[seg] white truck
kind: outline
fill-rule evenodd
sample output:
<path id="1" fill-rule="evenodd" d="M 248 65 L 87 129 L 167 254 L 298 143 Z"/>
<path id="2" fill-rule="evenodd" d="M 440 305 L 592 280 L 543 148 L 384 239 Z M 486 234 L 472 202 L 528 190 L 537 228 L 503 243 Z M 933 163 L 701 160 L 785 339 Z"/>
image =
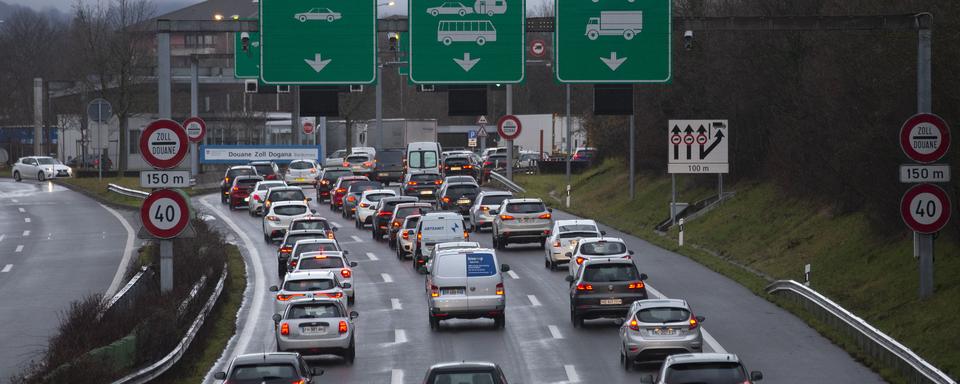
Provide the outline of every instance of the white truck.
<path id="1" fill-rule="evenodd" d="M 585 35 L 591 40 L 595 40 L 600 36 L 613 36 L 620 35 L 626 40 L 632 40 L 636 34 L 641 32 L 643 27 L 643 11 L 602 11 L 599 17 L 592 17 L 588 19 Z"/>
<path id="2" fill-rule="evenodd" d="M 398 119 L 383 119 L 382 123 L 383 129 L 383 148 L 406 148 L 407 144 L 411 142 L 437 142 L 437 120 L 430 119 L 420 120 Z M 361 124 L 359 128 L 354 128 L 355 141 L 356 145 L 377 146 L 379 139 L 379 133 L 375 120 L 365 121 L 365 127 Z"/>

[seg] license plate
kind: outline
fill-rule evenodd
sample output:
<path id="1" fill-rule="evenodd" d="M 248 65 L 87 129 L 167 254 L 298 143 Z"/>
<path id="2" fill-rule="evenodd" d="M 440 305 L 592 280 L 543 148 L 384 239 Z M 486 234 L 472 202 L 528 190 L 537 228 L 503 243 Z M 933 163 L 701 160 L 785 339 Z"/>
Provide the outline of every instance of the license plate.
<path id="1" fill-rule="evenodd" d="M 421 195 L 432 195 L 433 193 L 433 191 L 431 190 L 425 190 L 420 192 Z"/>
<path id="2" fill-rule="evenodd" d="M 305 181 L 305 178 L 296 178 L 296 181 L 300 182 Z"/>
<path id="3" fill-rule="evenodd" d="M 469 204 L 472 202 L 468 199 L 460 199 L 456 202 L 459 204 Z"/>
<path id="4" fill-rule="evenodd" d="M 601 305 L 621 305 L 622 303 L 622 299 L 601 299 L 600 302 Z"/>
<path id="5" fill-rule="evenodd" d="M 461 167 L 451 167 L 450 169 L 453 171 L 458 171 L 462 169 Z"/>
<path id="6" fill-rule="evenodd" d="M 662 336 L 674 336 L 678 334 L 677 329 L 669 328 L 655 328 L 650 331 L 651 335 Z"/>
<path id="7" fill-rule="evenodd" d="M 464 295 L 465 293 L 465 289 L 463 288 L 442 288 L 441 290 L 441 294 L 444 295 Z"/>
<path id="8" fill-rule="evenodd" d="M 325 334 L 326 332 L 326 327 L 320 326 L 306 326 L 302 328 L 302 332 L 305 334 Z"/>
<path id="9" fill-rule="evenodd" d="M 381 177 L 385 177 L 389 176 L 389 173 L 383 172 L 382 172 L 378 174 Z"/>

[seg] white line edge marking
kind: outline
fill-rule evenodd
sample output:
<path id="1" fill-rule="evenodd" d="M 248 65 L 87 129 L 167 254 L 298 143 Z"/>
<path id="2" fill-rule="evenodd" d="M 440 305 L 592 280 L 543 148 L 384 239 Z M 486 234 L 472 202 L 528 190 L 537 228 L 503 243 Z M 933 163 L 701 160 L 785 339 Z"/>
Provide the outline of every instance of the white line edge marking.
<path id="1" fill-rule="evenodd" d="M 333 221 L 329 221 L 330 225 L 336 228 L 342 228 L 342 226 L 340 224 Z"/>
<path id="2" fill-rule="evenodd" d="M 16 253 L 21 253 L 24 248 L 24 246 L 22 245 L 17 245 L 15 252 Z"/>
<path id="3" fill-rule="evenodd" d="M 0 270 L 0 272 L 4 273 L 11 272 L 9 271 L 13 268 L 13 264 L 8 264 L 4 266 L 2 270 Z"/>
<path id="4" fill-rule="evenodd" d="M 380 260 L 378 258 L 375 254 L 371 252 L 367 252 L 366 254 L 371 261 L 376 261 Z"/>
<path id="5" fill-rule="evenodd" d="M 568 365 L 564 365 L 564 369 L 569 382 L 573 383 L 577 382 L 581 382 L 578 374 L 574 366 L 572 365 L 566 364 Z"/>
<path id="6" fill-rule="evenodd" d="M 408 342 L 405 330 L 401 329 L 397 329 L 396 331 L 395 329 L 395 343 L 397 344 L 404 343 Z"/>
<path id="7" fill-rule="evenodd" d="M 541 304 L 535 295 L 527 295 L 527 297 L 531 303 L 531 304 L 533 307 L 537 307 L 541 306 Z"/>
<path id="8" fill-rule="evenodd" d="M 352 235 L 351 238 L 352 239 L 357 242 L 362 242 L 362 239 L 355 235 Z"/>
<path id="9" fill-rule="evenodd" d="M 30 223 L 31 222 L 31 218 L 30 217 L 26 217 L 25 219 L 24 217 L 24 221 L 27 223 Z"/>
<path id="10" fill-rule="evenodd" d="M 554 339 L 563 339 L 563 337 L 559 330 L 559 328 L 555 325 L 548 325 L 548 329 Z"/>
<path id="11" fill-rule="evenodd" d="M 392 310 L 401 310 L 403 309 L 402 304 L 398 298 L 392 298 L 391 300 L 391 304 Z"/>
<path id="12" fill-rule="evenodd" d="M 519 276 L 512 270 L 511 270 L 506 273 L 512 278 L 515 279 L 519 279 Z"/>
<path id="13" fill-rule="evenodd" d="M 25 213 L 26 212 L 24 208 L 20 207 L 18 207 L 18 211 L 21 213 Z"/>
<path id="14" fill-rule="evenodd" d="M 134 251 L 134 242 L 136 237 L 135 232 L 132 227 L 122 215 L 113 209 L 102 204 L 98 204 L 119 220 L 127 233 L 127 238 L 125 242 L 124 249 L 121 261 L 113 278 L 105 294 L 106 297 L 111 297 L 115 294 L 122 284 Z"/>
<path id="15" fill-rule="evenodd" d="M 404 379 L 404 371 L 399 369 L 392 369 L 391 374 L 391 384 L 402 384 Z"/>
<path id="16" fill-rule="evenodd" d="M 22 237 L 26 237 L 30 236 L 31 231 L 29 230 L 25 230 L 22 235 Z"/>
<path id="17" fill-rule="evenodd" d="M 20 202 L 16 199 L 11 199 L 11 202 L 15 203 L 19 203 Z"/>
<path id="18" fill-rule="evenodd" d="M 728 352 L 721 346 L 721 345 L 705 328 L 701 326 L 701 332 L 703 337 L 703 341 L 716 353 L 720 353 L 724 354 Z M 667 298 L 665 295 L 658 291 L 648 284 L 647 283 L 646 288 L 648 292 L 660 299 Z"/>
<path id="19" fill-rule="evenodd" d="M 4 234 L 0 234 L 0 242 L 2 242 L 6 235 Z"/>
<path id="20" fill-rule="evenodd" d="M 389 274 L 385 273 L 381 273 L 381 276 L 385 284 L 386 283 L 392 283 L 393 281 L 392 277 Z"/>

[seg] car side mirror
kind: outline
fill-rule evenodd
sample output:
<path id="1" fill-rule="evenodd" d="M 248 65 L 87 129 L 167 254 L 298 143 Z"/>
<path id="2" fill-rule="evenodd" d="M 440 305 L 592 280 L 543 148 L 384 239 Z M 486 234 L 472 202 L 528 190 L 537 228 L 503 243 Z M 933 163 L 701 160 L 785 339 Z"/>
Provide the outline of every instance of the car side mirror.
<path id="1" fill-rule="evenodd" d="M 751 371 L 750 376 L 751 374 L 751 380 L 754 381 L 761 381 L 763 380 L 763 376 L 762 372 L 758 371 Z"/>
<path id="2" fill-rule="evenodd" d="M 629 250 L 628 253 L 629 255 L 633 255 L 636 253 L 632 250 Z"/>
<path id="3" fill-rule="evenodd" d="M 510 266 L 507 264 L 501 264 L 501 272 L 509 272 L 510 270 Z"/>
<path id="4" fill-rule="evenodd" d="M 643 281 L 647 280 L 648 279 L 648 275 L 644 273 L 641 273 L 640 276 L 640 280 Z"/>
<path id="5" fill-rule="evenodd" d="M 705 317 L 703 316 L 696 316 L 695 319 L 696 319 L 698 323 L 702 323 L 705 319 Z"/>
<path id="6" fill-rule="evenodd" d="M 337 227 L 333 227 L 332 230 L 333 232 L 337 232 L 338 230 L 338 228 Z"/>
<path id="7" fill-rule="evenodd" d="M 568 258 L 572 258 L 573 256 L 572 252 L 568 252 L 564 255 Z"/>
<path id="8" fill-rule="evenodd" d="M 358 265 L 358 263 L 356 262 L 350 262 L 349 266 L 350 265 L 352 267 L 357 267 Z"/>
<path id="9" fill-rule="evenodd" d="M 273 315 L 272 318 L 275 323 L 279 323 L 282 319 L 282 316 L 278 313 L 277 313 Z"/>
<path id="10" fill-rule="evenodd" d="M 225 372 L 217 372 L 216 374 L 215 372 L 214 378 L 217 380 L 224 380 L 228 377 L 227 376 Z"/>
<path id="11" fill-rule="evenodd" d="M 653 376 L 651 375 L 645 375 L 640 378 L 640 383 L 645 384 L 653 384 L 654 382 Z"/>
<path id="12" fill-rule="evenodd" d="M 344 283 L 341 285 L 343 289 L 348 289 L 352 287 L 352 284 L 348 282 L 346 283 Z"/>
<path id="13" fill-rule="evenodd" d="M 354 311 L 351 311 L 349 315 L 350 319 L 355 319 L 359 316 L 358 312 Z"/>
<path id="14" fill-rule="evenodd" d="M 565 276 L 565 281 L 573 283 L 572 282 L 575 280 L 573 276 L 569 275 Z"/>
<path id="15" fill-rule="evenodd" d="M 317 212 L 315 209 L 311 209 L 311 212 L 312 214 L 316 214 Z"/>
<path id="16" fill-rule="evenodd" d="M 275 286 L 270 286 L 269 289 L 270 292 L 278 292 L 279 290 L 278 286 L 274 285 Z"/>
<path id="17" fill-rule="evenodd" d="M 600 231 L 601 236 L 606 236 L 607 232 L 603 230 Z"/>

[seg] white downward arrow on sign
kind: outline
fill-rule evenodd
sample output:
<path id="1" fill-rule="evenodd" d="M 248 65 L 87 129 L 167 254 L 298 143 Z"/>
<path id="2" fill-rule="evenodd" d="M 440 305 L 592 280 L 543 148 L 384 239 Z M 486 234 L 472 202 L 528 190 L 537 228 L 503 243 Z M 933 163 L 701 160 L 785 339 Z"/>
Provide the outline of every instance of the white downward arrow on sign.
<path id="1" fill-rule="evenodd" d="M 465 52 L 463 59 L 459 59 L 455 58 L 453 59 L 465 72 L 469 72 L 480 59 L 480 58 L 470 60 L 470 52 Z"/>
<path id="2" fill-rule="evenodd" d="M 316 53 L 314 60 L 306 59 L 305 58 L 305 62 L 318 73 L 324 69 L 326 65 L 330 63 L 332 59 L 322 60 L 321 57 L 321 53 Z"/>
<path id="3" fill-rule="evenodd" d="M 600 56 L 600 60 L 604 62 L 612 71 L 616 71 L 623 62 L 627 60 L 627 57 L 617 58 L 617 53 L 612 51 L 609 58 L 601 57 Z"/>

